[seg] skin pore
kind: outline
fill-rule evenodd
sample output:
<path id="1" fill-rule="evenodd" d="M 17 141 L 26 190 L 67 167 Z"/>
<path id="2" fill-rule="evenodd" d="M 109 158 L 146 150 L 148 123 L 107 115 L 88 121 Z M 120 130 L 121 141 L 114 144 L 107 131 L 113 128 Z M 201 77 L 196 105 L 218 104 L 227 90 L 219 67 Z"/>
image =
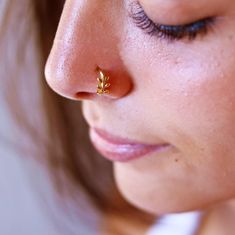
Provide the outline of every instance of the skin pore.
<path id="1" fill-rule="evenodd" d="M 235 91 L 235 2 L 231 0 L 188 1 L 184 0 L 140 0 L 139 3 L 153 22 L 165 25 L 178 25 L 191 23 L 207 17 L 215 17 L 214 25 L 205 33 L 190 41 L 187 37 L 177 40 L 170 40 L 149 35 L 135 25 L 129 15 L 135 0 L 67 0 L 65 6 L 45 72 L 48 83 L 54 91 L 67 98 L 82 101 L 84 116 L 90 126 L 103 129 L 115 135 L 145 143 L 154 144 L 162 142 L 170 143 L 173 147 L 166 152 L 155 155 L 154 153 L 143 158 L 124 163 L 114 162 L 114 173 L 117 184 L 122 194 L 128 201 L 141 209 L 157 215 L 168 213 L 202 209 L 234 198 L 235 194 Z M 109 74 L 111 84 L 110 93 L 100 97 L 96 96 L 97 74 L 94 68 L 98 65 Z"/>

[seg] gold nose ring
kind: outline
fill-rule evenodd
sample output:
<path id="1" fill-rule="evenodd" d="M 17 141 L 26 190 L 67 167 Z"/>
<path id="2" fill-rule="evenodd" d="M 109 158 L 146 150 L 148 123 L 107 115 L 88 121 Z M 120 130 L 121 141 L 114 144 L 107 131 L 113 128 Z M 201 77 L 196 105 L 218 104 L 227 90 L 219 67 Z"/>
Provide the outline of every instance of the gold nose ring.
<path id="1" fill-rule="evenodd" d="M 99 66 L 97 66 L 96 71 L 100 72 L 99 73 L 99 77 L 97 79 L 98 83 L 97 88 L 97 93 L 98 95 L 107 94 L 109 93 L 109 90 L 106 88 L 109 88 L 111 84 L 109 82 L 108 84 L 109 77 L 105 75 L 102 71 Z"/>

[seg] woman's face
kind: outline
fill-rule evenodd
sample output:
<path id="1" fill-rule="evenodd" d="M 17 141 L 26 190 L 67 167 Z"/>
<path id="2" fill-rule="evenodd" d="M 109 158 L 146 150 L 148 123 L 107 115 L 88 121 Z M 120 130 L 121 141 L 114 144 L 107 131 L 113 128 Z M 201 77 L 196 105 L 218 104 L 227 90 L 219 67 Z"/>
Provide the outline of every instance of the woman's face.
<path id="1" fill-rule="evenodd" d="M 149 144 L 156 144 L 163 141 L 172 145 L 167 151 L 160 153 L 152 153 L 137 159 L 124 162 L 114 161 L 114 171 L 117 184 L 124 197 L 135 206 L 152 213 L 158 214 L 199 209 L 220 201 L 230 199 L 235 196 L 235 13 L 235 1 L 227 0 L 188 1 L 184 0 L 140 0 L 138 4 L 135 0 L 67 0 L 65 6 L 45 72 L 48 84 L 59 94 L 72 100 L 82 100 L 84 116 L 90 126 L 100 128 L 118 136 Z M 139 14 L 141 5 L 147 17 L 155 23 L 162 32 L 150 35 L 133 20 L 133 14 Z M 98 64 L 110 77 L 110 93 L 100 96 L 96 95 L 97 83 L 97 73 L 95 69 Z M 148 19 L 143 26 L 150 24 Z M 183 27 L 176 26 L 194 23 Z"/>

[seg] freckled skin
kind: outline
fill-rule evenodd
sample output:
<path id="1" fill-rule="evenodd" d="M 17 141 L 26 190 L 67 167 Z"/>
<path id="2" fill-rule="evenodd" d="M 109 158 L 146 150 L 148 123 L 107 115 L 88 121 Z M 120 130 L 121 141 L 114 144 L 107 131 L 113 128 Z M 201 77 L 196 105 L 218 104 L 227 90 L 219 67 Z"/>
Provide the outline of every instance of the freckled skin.
<path id="1" fill-rule="evenodd" d="M 232 199 L 235 195 L 235 62 L 235 17 L 232 13 L 235 9 L 235 2 L 226 0 L 223 13 L 223 17 L 214 30 L 207 35 L 190 42 L 186 40 L 169 43 L 163 39 L 151 38 L 145 34 L 133 24 L 126 14 L 129 1 L 117 1 L 99 0 L 95 1 L 67 0 L 52 50 L 46 68 L 47 81 L 51 88 L 61 95 L 71 99 L 76 99 L 76 92 L 96 93 L 96 76 L 95 69 L 97 64 L 108 72 L 111 84 L 110 93 L 100 98 L 82 99 L 84 117 L 90 125 L 102 128 L 116 135 L 133 139 L 146 143 L 169 142 L 175 147 L 171 150 L 158 155 L 152 154 L 146 157 L 125 163 L 114 163 L 114 171 L 117 184 L 122 194 L 129 202 L 142 209 L 155 214 L 159 214 L 200 209 L 221 201 Z M 221 2 L 210 0 L 211 4 Z M 147 1 L 142 0 L 141 2 L 147 6 Z M 210 3 L 206 6 L 210 10 Z"/>

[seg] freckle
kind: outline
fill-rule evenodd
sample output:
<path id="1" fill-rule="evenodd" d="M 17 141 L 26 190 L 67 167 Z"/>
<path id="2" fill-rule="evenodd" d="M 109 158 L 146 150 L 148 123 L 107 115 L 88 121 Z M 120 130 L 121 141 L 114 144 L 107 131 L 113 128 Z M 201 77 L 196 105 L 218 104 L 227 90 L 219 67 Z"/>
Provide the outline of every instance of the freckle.
<path id="1" fill-rule="evenodd" d="M 175 162 L 178 162 L 178 159 L 175 159 Z"/>
<path id="2" fill-rule="evenodd" d="M 234 36 L 233 35 L 229 35 L 229 39 L 232 40 L 233 40 Z"/>
<path id="3" fill-rule="evenodd" d="M 224 78 L 225 76 L 224 72 L 222 70 L 219 74 L 219 77 Z"/>
<path id="4" fill-rule="evenodd" d="M 177 57 L 174 61 L 175 66 L 176 65 L 180 64 L 180 59 L 178 58 Z"/>
<path id="5" fill-rule="evenodd" d="M 213 66 L 218 67 L 220 66 L 220 63 L 218 61 L 214 61 L 216 62 L 213 64 Z"/>

